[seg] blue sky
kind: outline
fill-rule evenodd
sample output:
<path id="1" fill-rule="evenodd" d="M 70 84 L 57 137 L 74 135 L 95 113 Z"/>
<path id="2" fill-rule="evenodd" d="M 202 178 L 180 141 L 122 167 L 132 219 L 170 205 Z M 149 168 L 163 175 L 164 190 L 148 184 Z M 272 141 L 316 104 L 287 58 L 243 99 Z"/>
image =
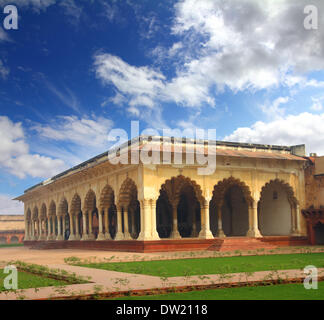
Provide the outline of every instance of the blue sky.
<path id="1" fill-rule="evenodd" d="M 10 1 L 0 0 L 0 139 L 0 214 L 22 213 L 22 206 L 10 200 L 32 185 L 78 163 L 107 150 L 111 144 L 106 138 L 111 129 L 120 128 L 129 132 L 131 120 L 140 120 L 140 130 L 147 128 L 161 129 L 166 127 L 179 129 L 194 128 L 216 129 L 218 140 L 244 141 L 259 143 L 291 145 L 305 143 L 308 151 L 324 155 L 324 110 L 324 34 L 322 27 L 324 20 L 324 6 L 320 0 L 311 2 L 318 8 L 318 29 L 306 30 L 304 25 L 306 1 L 280 0 L 275 1 L 239 0 L 181 0 L 177 1 L 127 0 L 86 0 L 30 0 Z M 3 9 L 8 3 L 16 5 L 18 10 L 18 30 L 5 30 Z"/>

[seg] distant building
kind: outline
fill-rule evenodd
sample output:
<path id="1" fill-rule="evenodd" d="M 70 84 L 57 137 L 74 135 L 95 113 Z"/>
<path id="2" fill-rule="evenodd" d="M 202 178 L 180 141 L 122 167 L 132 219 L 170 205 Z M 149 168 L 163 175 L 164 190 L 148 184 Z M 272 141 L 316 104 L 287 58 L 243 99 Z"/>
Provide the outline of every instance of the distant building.
<path id="1" fill-rule="evenodd" d="M 24 239 L 25 227 L 24 219 L 24 215 L 0 215 L 0 245 L 3 244 L 7 244 L 22 243 Z"/>

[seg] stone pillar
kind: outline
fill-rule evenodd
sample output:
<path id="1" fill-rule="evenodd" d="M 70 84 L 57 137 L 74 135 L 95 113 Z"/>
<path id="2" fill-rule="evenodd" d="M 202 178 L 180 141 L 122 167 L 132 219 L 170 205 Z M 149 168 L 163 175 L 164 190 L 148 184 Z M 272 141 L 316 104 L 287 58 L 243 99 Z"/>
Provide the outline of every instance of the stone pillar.
<path id="1" fill-rule="evenodd" d="M 121 207 L 118 206 L 117 209 L 117 230 L 116 235 L 114 240 L 124 240 L 124 236 L 122 230 L 122 216 Z"/>
<path id="2" fill-rule="evenodd" d="M 196 205 L 192 204 L 193 205 L 190 205 L 189 209 L 191 213 L 192 221 L 192 228 L 191 237 L 193 238 L 198 236 L 197 233 L 197 229 L 196 212 Z"/>
<path id="3" fill-rule="evenodd" d="M 82 238 L 81 240 L 89 240 L 89 237 L 87 233 L 87 212 L 82 212 L 83 225 Z"/>
<path id="4" fill-rule="evenodd" d="M 51 240 L 52 231 L 51 230 L 51 220 L 52 222 L 51 217 L 48 217 L 48 225 L 47 236 L 47 240 Z"/>
<path id="5" fill-rule="evenodd" d="M 75 240 L 80 240 L 80 236 L 79 223 L 79 214 L 75 214 L 74 218 L 75 222 Z"/>
<path id="6" fill-rule="evenodd" d="M 55 240 L 56 238 L 56 229 L 55 216 L 52 216 L 52 229 L 53 227 L 52 233 L 51 240 Z"/>
<path id="7" fill-rule="evenodd" d="M 297 204 L 296 204 L 292 202 L 291 205 L 291 227 L 290 236 L 297 236 L 299 235 L 297 229 Z"/>
<path id="8" fill-rule="evenodd" d="M 88 215 L 89 229 L 89 235 L 88 233 L 89 240 L 95 240 L 95 237 L 93 233 L 92 224 L 93 214 L 91 210 L 89 213 L 88 211 Z"/>
<path id="9" fill-rule="evenodd" d="M 126 211 L 125 208 L 123 212 L 124 218 L 124 239 L 126 240 L 130 240 L 132 239 L 129 231 L 129 206 L 128 206 Z"/>
<path id="10" fill-rule="evenodd" d="M 71 212 L 69 215 L 70 232 L 70 234 L 68 240 L 71 241 L 75 240 L 75 229 L 73 225 L 74 216 Z"/>
<path id="11" fill-rule="evenodd" d="M 171 235 L 170 233 L 170 238 L 175 239 L 181 239 L 181 236 L 178 230 L 177 212 L 177 203 L 172 203 L 172 222 L 173 220 Z"/>
<path id="12" fill-rule="evenodd" d="M 201 205 L 201 230 L 199 234 L 199 238 L 204 239 L 212 239 L 214 238 L 212 233 L 210 229 L 209 209 L 209 203 L 210 202 L 206 201 Z"/>
<path id="13" fill-rule="evenodd" d="M 26 218 L 25 216 L 25 233 L 24 240 L 27 241 L 30 239 L 29 232 L 29 222 Z"/>
<path id="14" fill-rule="evenodd" d="M 112 239 L 109 231 L 109 207 L 104 210 L 104 220 L 105 230 L 104 237 L 106 240 L 110 240 Z"/>
<path id="15" fill-rule="evenodd" d="M 62 216 L 58 216 L 58 234 L 56 240 L 63 240 L 62 229 Z"/>
<path id="16" fill-rule="evenodd" d="M 152 239 L 151 218 L 151 205 L 150 200 L 144 200 L 140 201 L 140 208 L 141 226 L 141 230 L 137 240 L 143 241 L 146 240 L 150 240 Z"/>
<path id="17" fill-rule="evenodd" d="M 100 208 L 98 211 L 99 227 L 99 231 L 98 235 L 97 240 L 105 240 L 105 237 L 103 231 L 103 216 L 102 211 L 104 211 Z"/>
<path id="18" fill-rule="evenodd" d="M 156 201 L 154 198 L 151 203 L 151 225 L 152 229 L 151 232 L 152 240 L 160 240 L 160 239 L 159 235 L 157 231 L 156 214 Z"/>
<path id="19" fill-rule="evenodd" d="M 249 229 L 246 235 L 248 237 L 262 237 L 262 236 L 258 228 L 258 208 L 257 201 L 255 200 L 253 200 L 248 209 L 249 211 Z"/>
<path id="20" fill-rule="evenodd" d="M 40 229 L 40 223 L 39 218 L 36 223 L 37 223 L 37 239 L 35 240 L 41 240 L 41 236 L 40 231 L 41 227 Z"/>
<path id="21" fill-rule="evenodd" d="M 223 230 L 222 219 L 222 210 L 221 212 L 222 205 L 220 204 L 216 204 L 216 212 L 218 219 L 217 223 L 218 223 L 217 237 L 221 238 L 225 238 L 226 236 Z"/>

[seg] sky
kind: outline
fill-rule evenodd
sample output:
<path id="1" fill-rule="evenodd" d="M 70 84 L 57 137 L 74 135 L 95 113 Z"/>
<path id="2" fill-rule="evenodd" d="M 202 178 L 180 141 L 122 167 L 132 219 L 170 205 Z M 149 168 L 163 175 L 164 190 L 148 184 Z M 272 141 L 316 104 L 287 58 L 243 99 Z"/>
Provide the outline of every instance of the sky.
<path id="1" fill-rule="evenodd" d="M 123 129 L 130 135 L 131 121 L 139 121 L 140 132 L 148 127 L 160 131 L 164 128 L 184 130 L 190 128 L 216 129 L 218 140 L 286 145 L 306 144 L 306 151 L 324 155 L 324 6 L 323 0 L 181 0 L 177 1 L 165 0 L 28 0 L 12 1 L 0 0 L 0 214 L 23 214 L 23 205 L 12 199 L 31 186 L 81 162 L 108 150 L 112 143 L 107 137 L 112 129 Z M 7 29 L 4 23 L 7 15 L 4 10 L 7 4 L 14 4 L 18 11 L 18 29 Z M 310 3 L 317 9 L 317 19 L 308 19 L 310 12 L 304 11 Z M 305 29 L 305 21 L 313 27 Z"/>

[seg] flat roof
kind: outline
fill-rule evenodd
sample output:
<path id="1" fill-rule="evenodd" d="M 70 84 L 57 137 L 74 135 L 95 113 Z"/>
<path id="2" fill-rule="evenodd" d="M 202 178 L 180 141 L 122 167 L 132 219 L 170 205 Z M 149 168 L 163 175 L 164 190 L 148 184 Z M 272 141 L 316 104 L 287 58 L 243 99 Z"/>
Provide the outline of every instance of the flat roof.
<path id="1" fill-rule="evenodd" d="M 221 156 L 238 157 L 273 159 L 290 160 L 305 161 L 305 157 L 301 156 L 295 155 L 293 153 L 295 147 L 300 147 L 304 148 L 305 145 L 293 146 L 285 146 L 262 144 L 246 143 L 212 140 L 200 140 L 188 138 L 153 136 L 142 135 L 132 139 L 120 145 L 79 164 L 58 174 L 51 178 L 43 181 L 25 190 L 24 194 L 38 187 L 46 185 L 55 181 L 73 172 L 81 171 L 91 165 L 105 161 L 104 158 L 108 161 L 108 155 L 129 147 L 134 144 L 139 143 L 139 144 L 152 141 L 155 142 L 161 142 L 166 141 L 163 139 L 168 139 L 172 144 L 195 145 L 206 145 L 210 143 L 216 144 L 217 154 Z M 256 151 L 251 151 L 252 149 Z"/>

